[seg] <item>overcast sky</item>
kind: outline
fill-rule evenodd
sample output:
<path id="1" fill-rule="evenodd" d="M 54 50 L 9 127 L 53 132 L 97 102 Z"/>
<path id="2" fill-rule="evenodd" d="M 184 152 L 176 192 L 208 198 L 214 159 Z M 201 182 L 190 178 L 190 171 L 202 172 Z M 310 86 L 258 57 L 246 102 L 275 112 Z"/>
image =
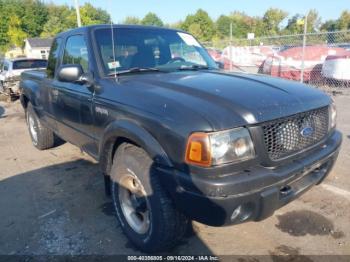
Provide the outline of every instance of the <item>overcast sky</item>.
<path id="1" fill-rule="evenodd" d="M 221 14 L 228 14 L 234 10 L 243 11 L 249 15 L 254 16 L 262 16 L 266 9 L 270 7 L 276 7 L 287 11 L 291 15 L 298 13 L 304 13 L 310 9 L 316 9 L 324 20 L 331 19 L 335 19 L 339 17 L 342 10 L 350 9 L 350 0 L 335 0 L 331 1 L 327 0 L 122 0 L 79 0 L 80 4 L 88 2 L 95 6 L 100 7 L 110 12 L 115 23 L 123 21 L 126 16 L 133 16 L 142 17 L 149 12 L 155 12 L 166 23 L 172 23 L 185 18 L 188 14 L 193 13 L 200 8 L 205 9 L 214 20 Z M 45 2 L 53 2 L 59 4 L 66 4 L 73 5 L 75 0 L 45 0 Z"/>

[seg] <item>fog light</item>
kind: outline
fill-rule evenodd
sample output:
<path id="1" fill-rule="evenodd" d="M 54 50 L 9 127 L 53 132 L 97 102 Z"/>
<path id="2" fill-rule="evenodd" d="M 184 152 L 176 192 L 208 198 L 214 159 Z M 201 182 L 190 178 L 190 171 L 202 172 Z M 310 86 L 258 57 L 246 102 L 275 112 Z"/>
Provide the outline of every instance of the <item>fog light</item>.
<path id="1" fill-rule="evenodd" d="M 251 203 L 246 203 L 242 205 L 240 205 L 236 208 L 234 210 L 231 216 L 231 221 L 237 223 L 245 221 L 251 218 L 254 209 L 254 205 Z"/>
<path id="2" fill-rule="evenodd" d="M 231 216 L 231 221 L 233 221 L 240 215 L 242 207 L 240 204 L 233 212 Z"/>

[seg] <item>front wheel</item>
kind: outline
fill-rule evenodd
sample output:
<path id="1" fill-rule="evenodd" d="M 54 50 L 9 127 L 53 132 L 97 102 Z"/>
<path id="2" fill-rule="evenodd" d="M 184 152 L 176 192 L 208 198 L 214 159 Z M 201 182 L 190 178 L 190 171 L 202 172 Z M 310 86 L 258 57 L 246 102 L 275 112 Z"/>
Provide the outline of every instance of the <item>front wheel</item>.
<path id="1" fill-rule="evenodd" d="M 169 250 L 179 242 L 186 232 L 188 221 L 186 217 L 176 209 L 173 202 L 161 186 L 158 178 L 154 170 L 154 163 L 144 150 L 133 145 L 125 143 L 119 146 L 114 158 L 111 173 L 111 189 L 114 206 L 116 210 L 117 216 L 123 231 L 132 243 L 141 250 L 150 253 Z"/>

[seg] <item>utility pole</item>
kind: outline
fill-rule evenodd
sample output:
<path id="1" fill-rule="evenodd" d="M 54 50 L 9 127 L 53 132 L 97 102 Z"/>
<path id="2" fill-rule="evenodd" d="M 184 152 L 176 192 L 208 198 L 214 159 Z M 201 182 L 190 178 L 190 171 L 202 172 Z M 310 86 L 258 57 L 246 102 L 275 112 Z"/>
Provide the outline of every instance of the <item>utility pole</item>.
<path id="1" fill-rule="evenodd" d="M 302 52 L 302 56 L 301 73 L 300 82 L 303 83 L 304 81 L 304 76 L 305 60 L 305 52 L 307 32 L 307 25 L 308 15 L 307 13 L 304 19 L 304 28 L 303 41 Z"/>
<path id="2" fill-rule="evenodd" d="M 81 22 L 80 11 L 79 4 L 78 0 L 75 0 L 75 6 L 77 19 L 77 23 L 78 27 L 81 27 Z"/>
<path id="3" fill-rule="evenodd" d="M 233 54 L 231 53 L 233 53 L 232 49 L 233 39 L 233 25 L 231 21 L 230 26 L 230 44 L 229 51 L 230 67 L 230 71 L 233 71 L 233 63 L 232 58 L 233 60 Z"/>

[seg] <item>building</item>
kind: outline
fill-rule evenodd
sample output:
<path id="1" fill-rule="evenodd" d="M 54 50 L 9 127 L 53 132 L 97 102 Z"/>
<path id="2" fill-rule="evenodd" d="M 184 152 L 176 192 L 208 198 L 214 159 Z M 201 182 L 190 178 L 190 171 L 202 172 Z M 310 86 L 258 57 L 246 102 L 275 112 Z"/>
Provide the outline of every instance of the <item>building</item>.
<path id="1" fill-rule="evenodd" d="M 29 58 L 48 59 L 50 49 L 53 39 L 51 38 L 29 38 L 25 40 L 24 52 L 25 56 Z"/>
<path id="2" fill-rule="evenodd" d="M 21 48 L 17 47 L 11 47 L 5 54 L 5 58 L 11 59 L 19 57 L 24 56 L 23 50 Z"/>

